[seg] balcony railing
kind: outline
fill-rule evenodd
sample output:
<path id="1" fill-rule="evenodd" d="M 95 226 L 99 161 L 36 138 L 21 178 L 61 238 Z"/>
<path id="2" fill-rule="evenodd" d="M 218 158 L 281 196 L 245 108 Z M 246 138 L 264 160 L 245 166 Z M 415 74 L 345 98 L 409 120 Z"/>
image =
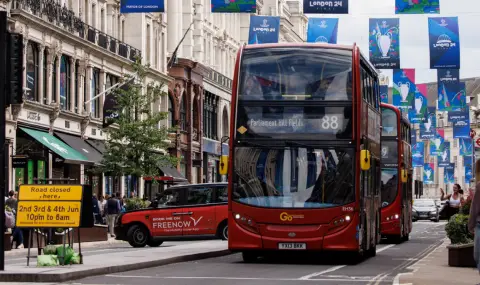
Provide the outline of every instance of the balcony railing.
<path id="1" fill-rule="evenodd" d="M 24 11 L 36 16 L 69 32 L 105 50 L 115 54 L 131 61 L 134 61 L 136 56 L 141 56 L 141 51 L 113 37 L 106 34 L 83 22 L 80 18 L 76 17 L 74 12 L 70 10 L 65 6 L 63 7 L 54 0 L 14 0 L 12 3 L 12 7 L 11 14 L 14 15 L 16 9 Z"/>

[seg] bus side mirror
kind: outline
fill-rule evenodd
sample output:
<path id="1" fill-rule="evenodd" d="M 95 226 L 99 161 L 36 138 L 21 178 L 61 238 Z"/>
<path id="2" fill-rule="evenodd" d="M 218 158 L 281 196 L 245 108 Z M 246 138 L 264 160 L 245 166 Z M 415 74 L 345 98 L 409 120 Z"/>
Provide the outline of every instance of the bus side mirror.
<path id="1" fill-rule="evenodd" d="M 360 155 L 360 164 L 361 168 L 363 171 L 367 171 L 369 170 L 371 165 L 371 161 L 370 152 L 367 150 L 361 150 Z"/>
<path id="2" fill-rule="evenodd" d="M 228 156 L 224 155 L 220 157 L 220 167 L 219 171 L 220 175 L 227 175 L 228 171 Z"/>
<path id="3" fill-rule="evenodd" d="M 408 179 L 407 171 L 404 169 L 402 169 L 401 172 L 401 182 L 403 183 L 407 183 Z"/>

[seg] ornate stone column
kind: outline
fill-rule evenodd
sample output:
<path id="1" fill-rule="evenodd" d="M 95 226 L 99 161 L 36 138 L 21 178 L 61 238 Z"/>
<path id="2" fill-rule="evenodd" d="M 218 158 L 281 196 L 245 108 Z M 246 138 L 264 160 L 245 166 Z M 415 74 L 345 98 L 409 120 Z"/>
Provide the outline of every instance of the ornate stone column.
<path id="1" fill-rule="evenodd" d="M 46 60 L 44 56 L 45 46 L 40 44 L 39 48 L 39 52 L 38 71 L 38 81 L 36 82 L 37 90 L 37 96 L 38 102 L 43 103 L 41 104 L 46 104 L 46 100 L 44 100 L 46 94 L 44 94 L 44 85 L 45 79 L 44 81 L 44 76 L 46 76 L 44 73 L 44 61 Z"/>
<path id="2" fill-rule="evenodd" d="M 47 67 L 46 82 L 47 86 L 46 91 L 47 92 L 46 96 L 47 100 L 47 104 L 50 105 L 54 100 L 55 102 L 55 96 L 52 92 L 52 86 L 53 88 L 52 80 L 53 70 L 53 66 L 55 55 L 52 49 L 48 47 L 47 54 L 47 59 L 46 57 L 47 63 Z"/>
<path id="3" fill-rule="evenodd" d="M 70 86 L 69 90 L 68 95 L 70 98 L 70 103 L 68 107 L 67 105 L 67 109 L 71 111 L 71 112 L 75 112 L 75 100 L 76 96 L 75 96 L 77 91 L 75 87 L 75 81 L 76 83 L 75 76 L 75 65 L 76 61 L 75 58 L 71 57 L 69 58 L 70 70 Z"/>

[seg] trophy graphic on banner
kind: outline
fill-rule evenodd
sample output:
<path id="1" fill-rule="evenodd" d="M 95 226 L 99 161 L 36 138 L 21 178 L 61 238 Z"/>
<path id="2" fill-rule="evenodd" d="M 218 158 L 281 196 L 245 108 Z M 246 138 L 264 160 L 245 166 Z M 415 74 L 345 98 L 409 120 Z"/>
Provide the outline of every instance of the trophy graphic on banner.
<path id="1" fill-rule="evenodd" d="M 430 132 L 430 130 L 432 126 L 432 121 L 430 116 L 429 116 L 426 123 L 424 123 L 424 125 L 426 132 Z"/>
<path id="2" fill-rule="evenodd" d="M 410 82 L 405 82 L 407 83 L 403 84 L 400 82 L 398 82 L 398 86 L 399 92 L 401 96 L 401 101 L 402 103 L 407 102 L 407 99 L 409 94 L 410 86 Z"/>
<path id="3" fill-rule="evenodd" d="M 388 55 L 392 43 L 393 33 L 398 30 L 397 29 L 396 27 L 391 28 L 390 29 L 388 24 L 387 26 L 387 21 L 383 20 L 381 26 L 379 26 L 377 21 L 375 30 L 371 33 L 376 37 L 376 42 L 379 50 L 381 54 L 382 58 L 390 58 Z M 381 32 L 383 31 L 380 29 L 382 29 L 386 32 Z"/>
<path id="4" fill-rule="evenodd" d="M 423 106 L 424 100 L 423 96 L 419 96 L 415 98 L 415 107 L 416 113 L 417 115 L 421 113 L 420 112 Z"/>
<path id="5" fill-rule="evenodd" d="M 445 162 L 446 162 L 447 157 L 448 155 L 448 151 L 446 150 L 444 150 L 442 154 L 442 161 Z"/>
<path id="6" fill-rule="evenodd" d="M 440 138 L 436 138 L 434 142 L 435 142 L 435 144 L 437 151 L 439 150 L 441 143 L 441 139 Z"/>
<path id="7" fill-rule="evenodd" d="M 430 180 L 431 173 L 431 169 L 428 169 L 424 171 L 426 176 L 427 180 Z"/>

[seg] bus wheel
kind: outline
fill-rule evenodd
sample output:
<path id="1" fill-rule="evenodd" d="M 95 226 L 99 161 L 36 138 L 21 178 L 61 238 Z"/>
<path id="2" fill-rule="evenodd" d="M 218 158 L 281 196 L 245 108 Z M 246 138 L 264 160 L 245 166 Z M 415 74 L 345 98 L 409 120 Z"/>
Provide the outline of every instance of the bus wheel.
<path id="1" fill-rule="evenodd" d="M 158 247 L 163 244 L 164 241 L 160 240 L 156 240 L 150 239 L 147 243 L 148 246 L 151 247 Z"/>
<path id="2" fill-rule="evenodd" d="M 256 253 L 252 252 L 242 252 L 242 258 L 245 263 L 252 263 L 256 262 L 258 257 Z"/>
<path id="3" fill-rule="evenodd" d="M 127 239 L 129 243 L 132 247 L 145 247 L 149 238 L 149 234 L 147 229 L 145 227 L 138 225 L 131 225 L 127 232 Z"/>
<path id="4" fill-rule="evenodd" d="M 223 221 L 219 226 L 217 230 L 217 236 L 223 240 L 228 240 L 228 223 L 227 221 Z"/>

